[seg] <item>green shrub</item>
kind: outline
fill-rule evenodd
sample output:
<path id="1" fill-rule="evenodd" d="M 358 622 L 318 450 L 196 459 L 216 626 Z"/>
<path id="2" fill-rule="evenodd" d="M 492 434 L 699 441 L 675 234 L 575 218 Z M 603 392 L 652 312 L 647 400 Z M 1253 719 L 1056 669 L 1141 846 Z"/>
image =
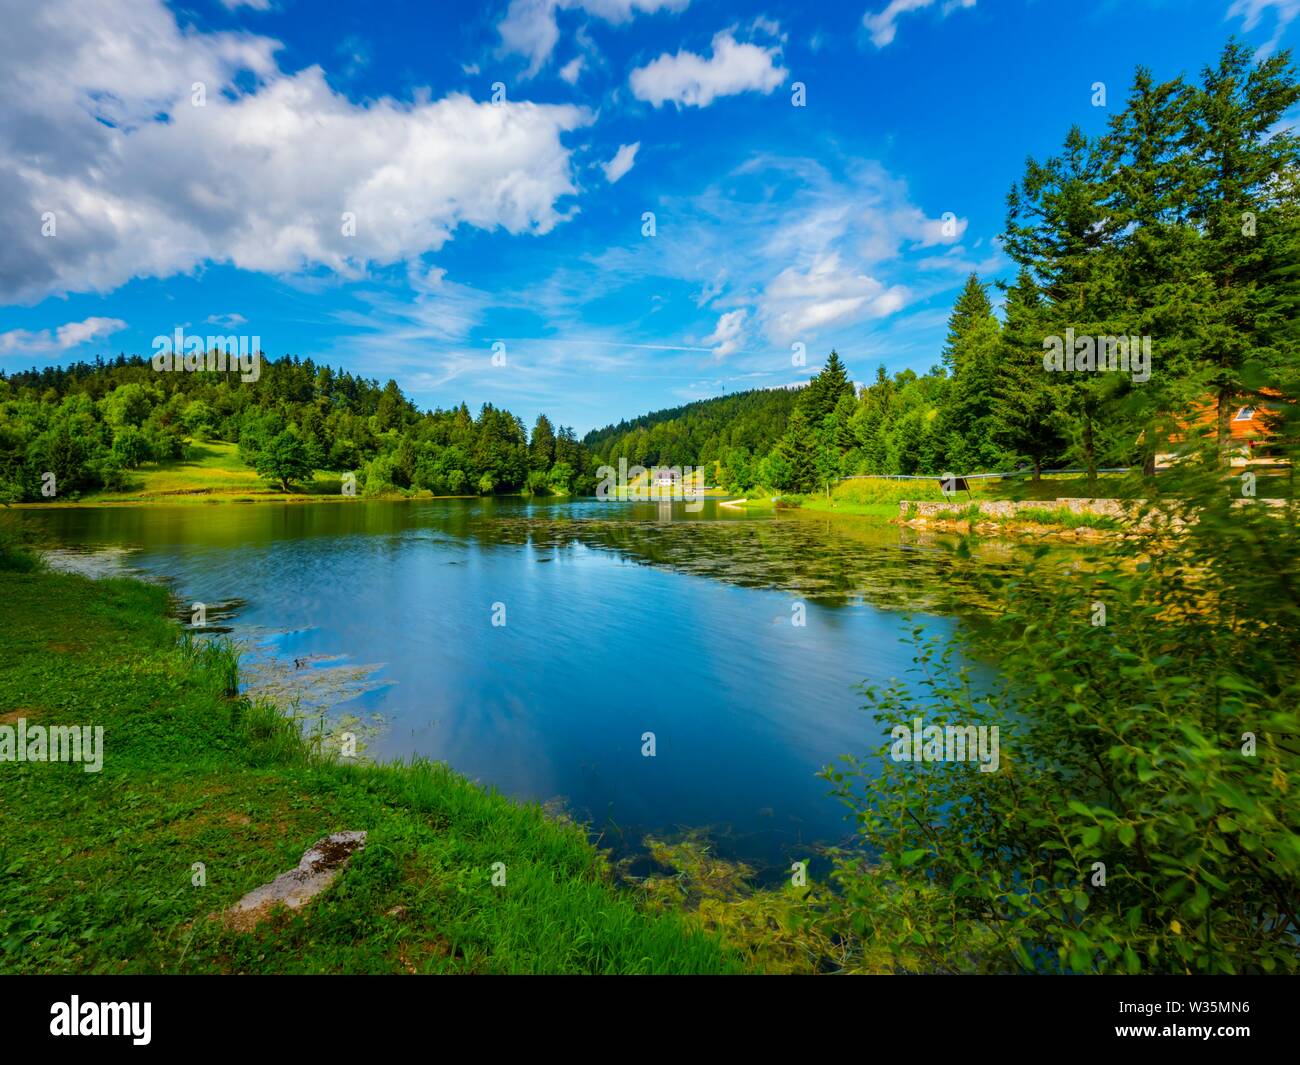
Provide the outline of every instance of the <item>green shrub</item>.
<path id="1" fill-rule="evenodd" d="M 0 529 L 0 570 L 15 572 L 34 572 L 42 567 L 41 561 L 21 540 L 16 534 L 8 530 Z"/>
<path id="2" fill-rule="evenodd" d="M 1153 526 L 1078 572 L 1054 570 L 1040 550 L 1015 579 L 990 582 L 1006 609 L 987 629 L 969 636 L 973 653 L 996 657 L 1000 679 L 985 690 L 956 664 L 957 647 L 917 642 L 913 678 L 867 692 L 869 710 L 886 730 L 902 724 L 998 726 L 1001 737 L 998 771 L 983 772 L 971 762 L 895 762 L 886 742 L 873 757 L 850 757 L 825 773 L 856 818 L 861 846 L 837 856 L 841 920 L 871 948 L 890 950 L 898 970 L 997 972 L 1243 973 L 1300 971 L 1300 805 L 1294 792 L 1300 781 L 1300 583 L 1300 508 L 1235 507 L 1223 495 L 1215 462 L 1190 463 L 1156 482 L 1152 511 L 1197 520 L 1177 532 Z"/>

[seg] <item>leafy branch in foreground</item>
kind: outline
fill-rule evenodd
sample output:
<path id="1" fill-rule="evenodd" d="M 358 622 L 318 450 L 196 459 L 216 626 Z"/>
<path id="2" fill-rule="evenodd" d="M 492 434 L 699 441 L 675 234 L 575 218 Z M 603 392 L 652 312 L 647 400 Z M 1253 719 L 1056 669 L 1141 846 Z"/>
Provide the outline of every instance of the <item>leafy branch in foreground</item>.
<path id="1" fill-rule="evenodd" d="M 1240 474 L 1225 474 L 1209 442 L 1203 453 L 1158 479 L 1145 524 L 1091 566 L 1062 574 L 1040 552 L 998 589 L 1006 609 L 968 648 L 975 657 L 995 654 L 1001 675 L 986 691 L 953 662 L 958 649 L 918 642 L 913 680 L 866 693 L 876 720 L 887 729 L 922 717 L 926 724 L 998 725 L 1001 736 L 998 771 L 982 772 L 973 762 L 892 760 L 888 743 L 872 758 L 848 758 L 825 775 L 854 812 L 862 849 L 837 856 L 843 920 L 873 949 L 893 946 L 896 969 L 969 972 L 1174 973 L 1300 972 L 1300 805 L 1294 792 L 1300 771 L 1300 507 L 1243 499 Z M 1300 413 L 1291 403 L 1281 413 L 1280 439 L 1296 440 Z"/>

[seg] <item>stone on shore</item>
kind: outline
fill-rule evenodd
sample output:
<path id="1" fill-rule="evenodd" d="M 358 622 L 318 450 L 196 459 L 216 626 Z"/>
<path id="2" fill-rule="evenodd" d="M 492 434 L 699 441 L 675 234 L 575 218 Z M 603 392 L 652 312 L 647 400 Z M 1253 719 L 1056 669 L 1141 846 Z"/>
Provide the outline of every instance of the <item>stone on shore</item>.
<path id="1" fill-rule="evenodd" d="M 278 876 L 272 881 L 250 891 L 223 915 L 224 923 L 237 931 L 249 931 L 270 915 L 278 904 L 293 910 L 301 908 L 335 881 L 355 853 L 364 849 L 367 833 L 363 831 L 345 831 L 332 834 L 318 841 L 304 853 L 297 867 Z"/>

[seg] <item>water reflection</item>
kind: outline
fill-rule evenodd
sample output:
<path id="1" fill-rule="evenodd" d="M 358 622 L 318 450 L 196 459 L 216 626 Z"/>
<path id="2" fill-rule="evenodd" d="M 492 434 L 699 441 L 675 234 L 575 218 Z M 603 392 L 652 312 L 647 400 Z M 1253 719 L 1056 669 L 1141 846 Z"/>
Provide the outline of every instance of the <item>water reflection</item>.
<path id="1" fill-rule="evenodd" d="M 562 800 L 574 815 L 591 822 L 605 845 L 702 826 L 717 835 L 723 854 L 779 870 L 816 842 L 842 838 L 848 831 L 816 771 L 844 751 L 862 751 L 878 742 L 854 686 L 903 674 L 910 662 L 902 610 L 921 612 L 926 631 L 950 636 L 955 614 L 979 608 L 969 581 L 976 567 L 1012 565 L 1010 549 L 990 546 L 965 559 L 910 530 L 787 513 L 734 511 L 710 501 L 697 513 L 678 503 L 531 502 L 517 499 L 30 510 L 7 515 L 62 546 L 129 548 L 132 566 L 170 581 L 183 602 L 247 600 L 230 625 L 255 650 L 251 675 L 269 671 L 283 698 L 297 681 L 335 714 L 385 722 L 371 749 L 378 758 L 429 755 L 521 799 Z M 332 686 L 322 695 L 306 678 L 328 673 Z M 643 756 L 647 732 L 655 735 L 655 757 Z"/>

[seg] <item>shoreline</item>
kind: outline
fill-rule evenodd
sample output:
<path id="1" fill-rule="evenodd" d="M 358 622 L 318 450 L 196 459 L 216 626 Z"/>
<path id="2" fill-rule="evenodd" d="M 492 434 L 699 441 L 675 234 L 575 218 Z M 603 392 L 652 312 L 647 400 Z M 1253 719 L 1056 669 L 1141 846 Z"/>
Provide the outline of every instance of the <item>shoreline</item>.
<path id="1" fill-rule="evenodd" d="M 760 915 L 788 904 L 784 892 L 747 885 L 743 865 L 732 868 L 736 893 L 697 908 L 721 863 L 703 840 L 645 842 L 669 873 L 637 877 L 592 840 L 588 827 L 532 802 L 518 802 L 435 761 L 373 763 L 336 757 L 339 736 L 308 729 L 273 703 L 238 695 L 239 655 L 223 639 L 191 638 L 170 614 L 168 588 L 132 577 L 93 578 L 37 568 L 0 567 L 0 650 L 9 666 L 0 678 L 0 724 L 104 727 L 103 765 L 96 773 L 40 761 L 0 762 L 0 813 L 13 828 L 6 840 L 7 861 L 54 874 L 39 883 L 0 878 L 0 913 L 33 930 L 48 916 L 53 928 L 88 929 L 85 937 L 51 930 L 19 937 L 6 951 L 7 972 L 266 973 L 319 972 L 430 973 L 714 973 L 816 971 L 805 959 L 827 947 L 813 932 L 774 941 L 751 935 L 741 913 Z M 299 861 L 304 849 L 333 833 L 366 831 L 370 842 L 333 887 L 302 910 L 278 910 L 250 932 L 213 919 Z M 736 908 L 733 923 L 716 907 Z"/>
<path id="2" fill-rule="evenodd" d="M 8 504 L 5 509 L 20 510 L 108 509 L 127 507 L 184 506 L 195 505 L 258 505 L 278 503 L 291 505 L 369 502 L 409 502 L 454 499 L 478 500 L 503 499 L 538 499 L 571 500 L 585 497 L 571 496 L 525 496 L 519 493 L 488 496 L 474 495 L 448 495 L 387 493 L 369 496 L 316 493 L 267 495 L 255 497 L 222 495 L 194 492 L 158 496 L 142 496 L 138 498 L 101 500 L 85 499 L 57 502 L 24 502 Z"/>

